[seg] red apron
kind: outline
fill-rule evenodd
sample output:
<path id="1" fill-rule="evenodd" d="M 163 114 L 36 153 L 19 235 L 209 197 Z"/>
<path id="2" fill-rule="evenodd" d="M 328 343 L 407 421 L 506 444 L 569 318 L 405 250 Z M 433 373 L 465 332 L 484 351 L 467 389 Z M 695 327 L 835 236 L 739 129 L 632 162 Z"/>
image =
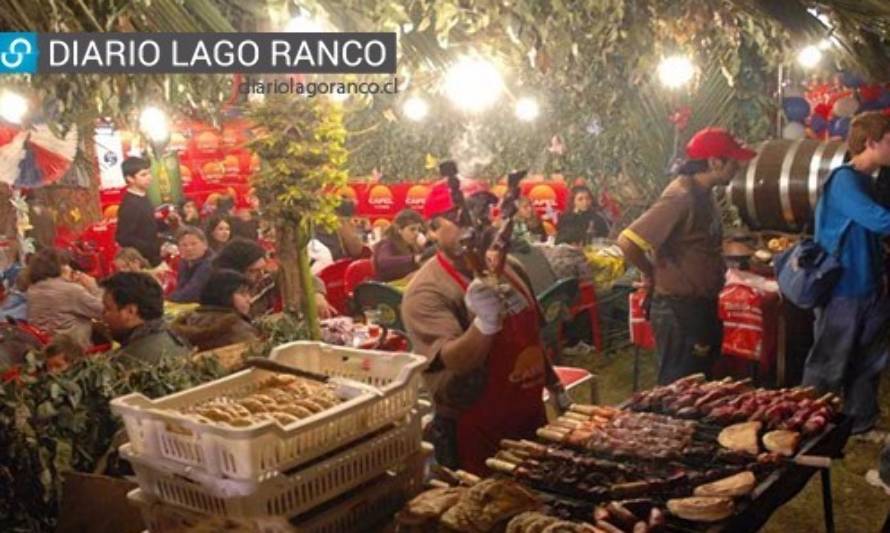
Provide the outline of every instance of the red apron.
<path id="1" fill-rule="evenodd" d="M 486 459 L 497 454 L 501 438 L 519 439 L 535 437 L 535 430 L 547 422 L 542 396 L 545 372 L 545 361 L 539 334 L 539 318 L 535 298 L 515 275 L 505 271 L 504 276 L 513 288 L 529 303 L 520 313 L 506 316 L 501 330 L 495 337 L 487 359 L 487 376 L 485 388 L 480 398 L 471 406 L 460 414 L 457 421 L 457 446 L 461 469 L 483 476 L 490 473 L 485 464 Z M 458 272 L 452 263 L 440 253 L 436 256 L 444 271 L 466 292 L 468 280 Z"/>

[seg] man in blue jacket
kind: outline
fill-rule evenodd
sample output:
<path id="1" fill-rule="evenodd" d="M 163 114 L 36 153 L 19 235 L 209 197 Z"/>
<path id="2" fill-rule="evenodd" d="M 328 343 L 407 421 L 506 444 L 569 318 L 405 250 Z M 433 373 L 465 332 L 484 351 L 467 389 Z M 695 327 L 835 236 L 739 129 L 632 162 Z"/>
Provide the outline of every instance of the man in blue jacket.
<path id="1" fill-rule="evenodd" d="M 853 119 L 848 137 L 848 145 L 852 158 L 849 163 L 835 170 L 826 184 L 816 209 L 815 240 L 828 252 L 838 251 L 843 272 L 828 302 L 816 310 L 814 344 L 805 363 L 803 382 L 822 391 L 843 394 L 845 413 L 853 417 L 853 433 L 863 433 L 873 428 L 879 414 L 877 395 L 880 375 L 888 360 L 887 327 L 890 316 L 890 302 L 883 274 L 883 258 L 880 241 L 882 235 L 890 235 L 890 211 L 876 202 L 873 196 L 873 175 L 881 166 L 890 166 L 890 117 L 878 112 L 867 112 Z"/>

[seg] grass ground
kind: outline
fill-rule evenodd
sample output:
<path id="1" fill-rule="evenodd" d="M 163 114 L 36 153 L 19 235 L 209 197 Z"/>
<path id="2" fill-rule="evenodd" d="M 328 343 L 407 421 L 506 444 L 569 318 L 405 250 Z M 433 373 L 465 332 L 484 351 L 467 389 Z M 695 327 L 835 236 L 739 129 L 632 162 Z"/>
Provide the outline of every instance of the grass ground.
<path id="1" fill-rule="evenodd" d="M 832 463 L 832 482 L 836 531 L 840 533 L 866 533 L 879 531 L 890 508 L 890 498 L 880 490 L 866 483 L 864 476 L 869 469 L 875 468 L 881 445 L 851 438 L 845 450 L 845 457 Z M 588 352 L 565 355 L 561 364 L 589 369 L 598 375 L 600 401 L 605 404 L 616 404 L 628 398 L 632 393 L 633 359 L 633 349 L 609 350 L 606 355 Z M 762 531 L 769 533 L 807 532 L 814 533 L 825 530 L 823 519 L 821 492 L 819 476 L 813 476 L 806 488 L 786 505 L 774 514 Z M 641 388 L 654 386 L 656 365 L 654 355 L 650 352 L 641 352 Z M 885 373 L 881 391 L 881 406 L 890 405 L 890 374 Z M 877 429 L 890 431 L 890 409 L 885 409 Z"/>

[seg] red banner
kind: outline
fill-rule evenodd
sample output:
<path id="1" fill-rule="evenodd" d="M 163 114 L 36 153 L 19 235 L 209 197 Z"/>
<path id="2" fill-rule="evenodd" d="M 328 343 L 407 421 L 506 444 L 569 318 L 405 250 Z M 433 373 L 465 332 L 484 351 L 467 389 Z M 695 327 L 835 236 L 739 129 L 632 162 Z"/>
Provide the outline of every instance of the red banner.
<path id="1" fill-rule="evenodd" d="M 244 146 L 253 134 L 247 121 L 237 120 L 225 124 L 222 129 L 215 129 L 206 124 L 193 121 L 182 121 L 176 124 L 168 148 L 178 152 L 184 195 L 200 203 L 199 207 L 211 196 L 224 194 L 235 195 L 237 205 L 245 205 L 244 197 L 249 189 L 249 178 L 260 169 L 260 158 Z M 356 205 L 355 215 L 375 223 L 392 220 L 398 212 L 406 208 L 422 211 L 423 205 L 431 187 L 430 183 L 371 183 L 355 181 L 338 191 L 343 196 L 352 199 Z M 546 218 L 550 211 L 562 212 L 569 189 L 563 181 L 538 181 L 526 180 L 521 186 L 523 195 L 529 197 L 539 215 Z M 104 189 L 100 193 L 103 212 L 111 219 L 116 210 L 108 208 L 119 204 L 123 189 Z M 128 153 L 135 138 L 131 132 L 121 131 L 123 153 Z M 507 188 L 502 182 L 492 186 L 491 191 L 501 197 Z"/>

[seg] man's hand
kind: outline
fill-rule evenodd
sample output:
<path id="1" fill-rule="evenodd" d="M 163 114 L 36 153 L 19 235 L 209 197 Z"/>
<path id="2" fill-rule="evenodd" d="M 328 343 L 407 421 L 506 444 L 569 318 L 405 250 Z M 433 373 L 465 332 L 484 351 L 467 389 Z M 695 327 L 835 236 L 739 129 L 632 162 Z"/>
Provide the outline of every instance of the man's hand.
<path id="1" fill-rule="evenodd" d="M 95 279 L 91 276 L 83 272 L 78 271 L 73 274 L 74 278 L 74 281 L 82 286 L 90 292 L 98 292 L 98 285 Z"/>
<path id="2" fill-rule="evenodd" d="M 501 330 L 504 311 L 504 303 L 502 297 L 497 288 L 490 285 L 479 279 L 474 279 L 468 287 L 465 297 L 465 303 L 468 309 L 476 316 L 474 324 L 479 331 L 485 335 L 493 335 Z"/>
<path id="3" fill-rule="evenodd" d="M 640 288 L 644 289 L 647 293 L 651 294 L 653 290 L 654 286 L 654 282 L 652 278 L 645 275 L 641 275 L 641 279 L 633 283 L 633 288 Z"/>
<path id="4" fill-rule="evenodd" d="M 324 319 L 333 317 L 337 315 L 337 311 L 326 299 L 325 295 L 321 293 L 315 293 L 315 301 L 319 318 Z"/>

